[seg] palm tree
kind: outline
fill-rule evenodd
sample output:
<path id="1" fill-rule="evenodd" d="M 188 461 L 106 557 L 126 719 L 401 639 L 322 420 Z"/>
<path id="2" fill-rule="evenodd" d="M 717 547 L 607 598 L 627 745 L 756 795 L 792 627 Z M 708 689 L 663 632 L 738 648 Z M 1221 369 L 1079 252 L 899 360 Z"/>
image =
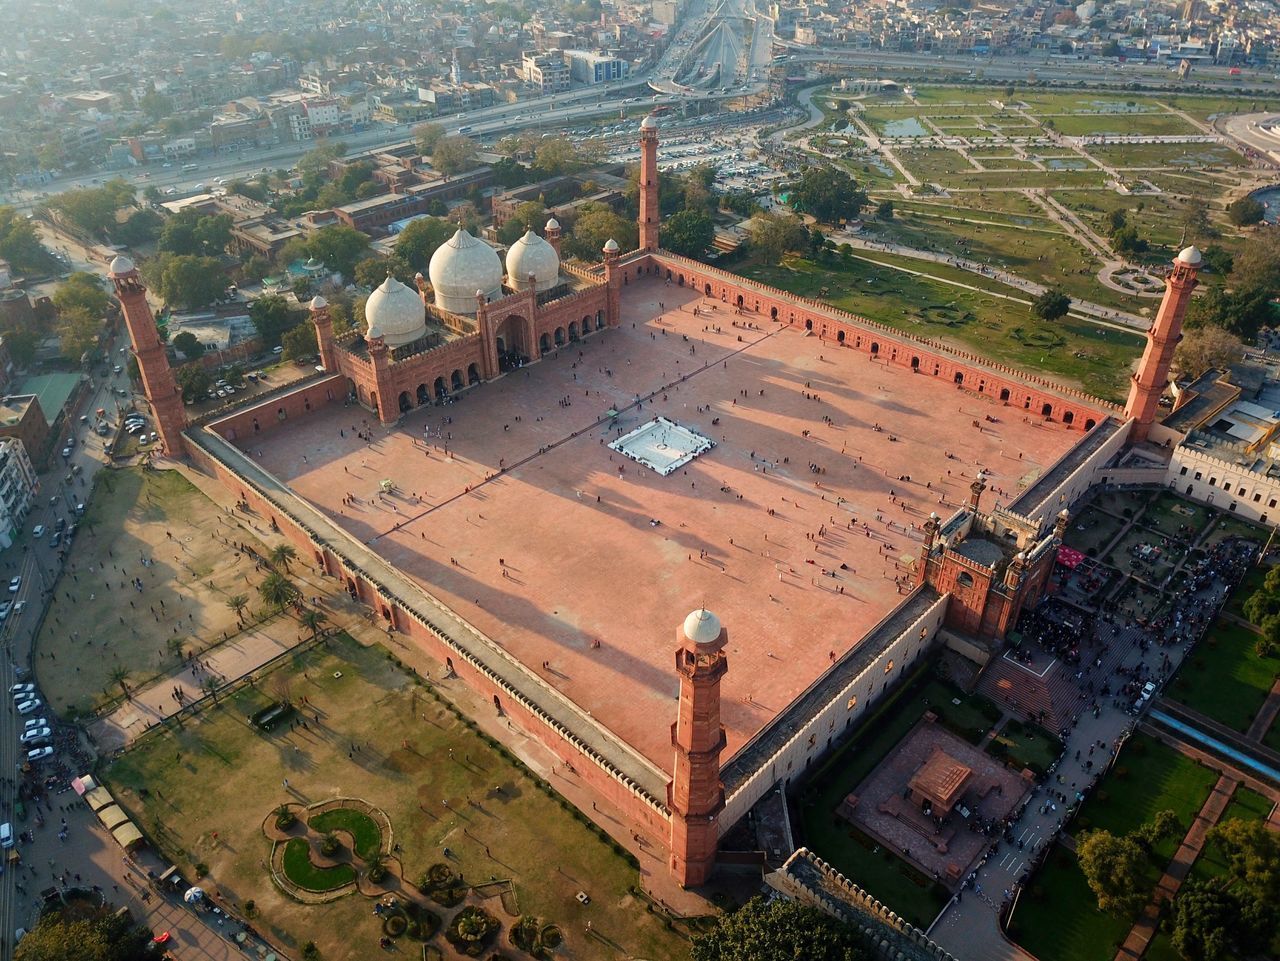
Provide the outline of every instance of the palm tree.
<path id="1" fill-rule="evenodd" d="M 119 685 L 124 697 L 131 700 L 131 693 L 126 683 L 129 676 L 129 671 L 122 666 L 117 666 L 111 670 L 109 677 L 111 682 Z"/>
<path id="2" fill-rule="evenodd" d="M 243 614 L 249 603 L 249 599 L 247 595 L 241 594 L 236 594 L 227 599 L 226 604 L 228 608 L 233 610 L 237 618 L 239 626 L 243 627 Z"/>
<path id="3" fill-rule="evenodd" d="M 315 639 L 318 635 L 320 628 L 327 619 L 327 615 L 323 612 L 315 609 L 308 609 L 301 615 L 300 620 L 303 625 L 310 630 L 312 639 Z"/>
<path id="4" fill-rule="evenodd" d="M 200 685 L 206 694 L 212 698 L 215 704 L 217 703 L 217 691 L 219 684 L 213 677 L 205 676 L 200 680 Z"/>
<path id="5" fill-rule="evenodd" d="M 271 608 L 279 611 L 292 602 L 298 597 L 300 592 L 294 584 L 278 572 L 272 571 L 258 587 L 258 591 L 263 601 Z"/>
<path id="6" fill-rule="evenodd" d="M 280 544 L 273 548 L 268 557 L 268 564 L 278 571 L 282 568 L 287 574 L 289 571 L 289 563 L 297 558 L 297 550 L 288 544 Z"/>

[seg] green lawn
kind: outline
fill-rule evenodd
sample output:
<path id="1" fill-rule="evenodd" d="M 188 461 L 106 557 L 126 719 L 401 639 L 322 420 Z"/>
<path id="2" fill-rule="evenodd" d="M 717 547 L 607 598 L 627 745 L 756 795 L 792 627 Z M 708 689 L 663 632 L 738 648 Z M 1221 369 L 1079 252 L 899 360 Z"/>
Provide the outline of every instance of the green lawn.
<path id="1" fill-rule="evenodd" d="M 1026 724 L 1011 718 L 987 747 L 988 752 L 995 756 L 1005 758 L 1019 767 L 1029 768 L 1042 775 L 1062 751 L 1062 744 L 1059 739 L 1036 725 Z"/>
<path id="2" fill-rule="evenodd" d="M 1180 537 L 1185 540 L 1192 541 L 1202 532 L 1214 516 L 1214 512 L 1208 507 L 1189 501 L 1166 491 L 1160 493 L 1149 505 L 1141 520 L 1143 526 L 1153 528 L 1170 537 Z"/>
<path id="3" fill-rule="evenodd" d="M 382 844 L 381 832 L 376 822 L 370 817 L 362 812 L 349 808 L 336 808 L 322 813 L 310 818 L 308 824 L 314 831 L 323 834 L 333 831 L 345 831 L 351 834 L 354 840 L 354 852 L 363 860 L 369 860 L 380 852 Z"/>
<path id="4" fill-rule="evenodd" d="M 1119 168 L 1143 168 L 1173 166 L 1192 167 L 1199 169 L 1210 166 L 1243 166 L 1247 163 L 1242 156 L 1226 146 L 1204 143 L 1138 143 L 1130 144 L 1090 145 L 1087 149 L 1089 154 L 1109 166 Z"/>
<path id="5" fill-rule="evenodd" d="M 1106 329 L 1068 317 L 1048 328 L 1032 319 L 1029 308 L 976 291 L 967 290 L 854 258 L 845 264 L 837 260 L 825 266 L 803 258 L 790 258 L 781 267 L 749 264 L 736 269 L 743 275 L 807 297 L 811 297 L 924 338 L 944 340 L 1002 362 L 1026 369 L 1037 369 L 1106 399 L 1121 400 L 1132 363 L 1141 351 L 1142 340 L 1134 334 Z M 911 260 L 916 270 L 946 274 L 950 267 Z M 984 278 L 968 274 L 976 287 Z M 893 262 L 908 263 L 902 258 L 893 258 Z"/>
<path id="6" fill-rule="evenodd" d="M 1218 823 L 1223 823 L 1229 820 L 1262 821 L 1269 816 L 1273 803 L 1265 796 L 1243 785 L 1238 787 Z M 1227 871 L 1227 864 L 1224 853 L 1213 840 L 1208 840 L 1193 866 L 1187 880 L 1207 880 L 1223 876 Z"/>
<path id="7" fill-rule="evenodd" d="M 1066 136 L 1122 135 L 1197 135 L 1202 132 L 1173 114 L 1149 112 L 1150 113 L 1056 115 L 1048 117 L 1042 115 L 1038 118 L 1045 122 L 1051 120 L 1056 131 Z"/>
<path id="8" fill-rule="evenodd" d="M 1263 587 L 1270 565 L 1264 564 L 1251 567 L 1245 577 L 1233 592 L 1225 607 L 1226 611 L 1236 616 L 1246 620 L 1243 608 L 1246 601 L 1255 593 Z"/>
<path id="9" fill-rule="evenodd" d="M 1127 742 L 1115 764 L 1082 806 L 1072 829 L 1078 838 L 1087 830 L 1102 829 L 1117 835 L 1129 833 L 1165 809 L 1173 810 L 1184 832 L 1207 798 L 1218 777 L 1217 773 L 1201 765 L 1152 737 L 1136 733 Z M 1165 838 L 1155 846 L 1157 864 L 1164 865 L 1172 856 L 1182 839 L 1181 834 L 1175 838 Z"/>
<path id="10" fill-rule="evenodd" d="M 1280 671 L 1280 657 L 1260 658 L 1255 651 L 1256 635 L 1247 628 L 1220 619 L 1213 624 L 1204 640 L 1199 643 L 1176 675 L 1170 690 L 1171 696 L 1191 708 L 1240 732 L 1245 732 L 1265 699 Z"/>
<path id="11" fill-rule="evenodd" d="M 353 881 L 355 877 L 355 871 L 350 864 L 340 864 L 329 867 L 320 867 L 311 862 L 309 843 L 301 838 L 292 838 L 286 842 L 283 858 L 283 869 L 286 876 L 296 884 L 307 890 L 321 892 L 333 890 Z"/>
<path id="12" fill-rule="evenodd" d="M 1025 889 L 1010 923 L 1008 932 L 1011 938 L 1042 961 L 1111 961 L 1132 926 L 1131 921 L 1101 912 L 1073 854 L 1057 846 Z"/>
<path id="13" fill-rule="evenodd" d="M 943 725 L 976 744 L 1001 713 L 985 699 L 968 695 L 935 677 L 928 668 L 912 678 L 862 723 L 845 745 L 811 775 L 800 798 L 800 815 L 804 834 L 803 843 L 839 870 L 913 923 L 925 928 L 949 898 L 946 891 L 833 813 L 840 803 L 904 737 L 928 709 L 935 711 Z"/>
<path id="14" fill-rule="evenodd" d="M 253 923 L 296 956 L 303 943 L 315 939 L 325 961 L 365 961 L 378 930 L 369 898 L 351 893 L 321 907 L 299 904 L 278 891 L 262 866 L 270 849 L 262 823 L 281 802 L 313 803 L 339 796 L 358 797 L 382 809 L 390 819 L 404 876 L 414 880 L 451 848 L 454 869 L 474 884 L 478 879 L 510 879 L 521 911 L 554 921 L 565 931 L 569 952 L 583 961 L 611 961 L 620 954 L 653 959 L 687 958 L 688 944 L 629 891 L 642 882 L 637 867 L 502 749 L 485 739 L 377 646 L 366 648 L 343 635 L 295 656 L 257 682 L 207 706 L 180 729 L 155 730 L 104 768 L 102 777 L 151 842 L 189 878 L 200 878 L 237 904 L 253 898 L 260 917 Z M 245 719 L 272 700 L 305 698 L 308 728 L 256 731 Z M 589 920 L 603 940 L 582 935 Z M 296 845 L 290 863 L 306 872 Z M 589 906 L 576 900 L 579 890 L 591 896 Z"/>

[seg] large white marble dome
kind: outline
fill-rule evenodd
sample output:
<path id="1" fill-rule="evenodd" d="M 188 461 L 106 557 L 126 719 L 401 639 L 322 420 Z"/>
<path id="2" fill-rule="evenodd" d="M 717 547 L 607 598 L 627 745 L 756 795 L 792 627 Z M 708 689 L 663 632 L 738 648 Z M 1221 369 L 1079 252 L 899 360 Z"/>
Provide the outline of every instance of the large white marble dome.
<path id="1" fill-rule="evenodd" d="M 436 250 L 431 258 L 428 271 L 436 306 L 451 313 L 473 315 L 477 308 L 477 292 L 490 300 L 502 297 L 503 267 L 496 250 L 460 228 L 454 236 Z"/>
<path id="2" fill-rule="evenodd" d="M 366 336 L 370 338 L 382 337 L 387 346 L 393 348 L 408 344 L 426 334 L 425 309 L 419 294 L 391 276 L 369 296 L 365 306 L 367 325 Z"/>
<path id="3" fill-rule="evenodd" d="M 516 290 L 528 290 L 530 273 L 535 277 L 535 288 L 539 293 L 556 286 L 559 280 L 559 257 L 550 243 L 530 229 L 509 248 L 506 258 L 506 265 L 508 284 Z"/>

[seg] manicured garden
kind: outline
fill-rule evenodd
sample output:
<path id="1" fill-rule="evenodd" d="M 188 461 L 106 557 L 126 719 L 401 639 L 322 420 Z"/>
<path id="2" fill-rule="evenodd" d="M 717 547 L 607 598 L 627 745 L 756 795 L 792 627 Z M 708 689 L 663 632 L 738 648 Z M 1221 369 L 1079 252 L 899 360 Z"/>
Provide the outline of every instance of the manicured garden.
<path id="1" fill-rule="evenodd" d="M 1008 936 L 1042 961 L 1109 961 L 1131 928 L 1132 922 L 1098 910 L 1096 897 L 1090 889 L 1073 853 L 1056 846 L 1021 894 L 1008 928 Z"/>
<path id="2" fill-rule="evenodd" d="M 318 869 L 298 825 L 280 821 L 279 805 L 308 805 L 339 796 L 359 798 L 383 810 L 395 828 L 395 858 L 408 878 L 397 884 L 414 884 L 449 848 L 447 879 L 424 898 L 456 906 L 479 897 L 491 913 L 556 919 L 576 958 L 613 961 L 619 950 L 636 957 L 677 959 L 688 954 L 687 942 L 631 892 L 642 882 L 631 854 L 606 839 L 494 741 L 485 739 L 379 647 L 366 648 L 341 635 L 298 655 L 251 686 L 242 687 L 185 721 L 183 728 L 152 731 L 106 768 L 103 777 L 151 840 L 189 877 L 256 904 L 256 925 L 295 956 L 306 941 L 315 940 L 324 961 L 361 961 L 374 955 L 384 922 L 372 917 L 370 899 L 351 892 L 321 906 L 300 903 L 280 891 L 264 868 L 274 838 L 283 835 L 290 876 L 319 892 L 350 881 L 353 864 Z M 244 720 L 265 705 L 286 696 L 297 704 L 305 694 L 307 715 L 320 715 L 307 729 L 286 725 L 261 733 Z M 352 808 L 320 822 L 346 845 L 375 850 L 375 830 Z M 581 935 L 588 920 L 609 942 Z M 423 919 L 405 917 L 405 929 L 423 930 Z M 589 906 L 576 900 L 579 890 L 590 895 Z"/>
<path id="3" fill-rule="evenodd" d="M 373 819 L 364 813 L 350 808 L 340 807 L 323 812 L 310 818 L 308 822 L 309 826 L 317 832 L 344 831 L 353 836 L 355 853 L 366 861 L 380 853 L 382 842 L 381 832 Z"/>
<path id="4" fill-rule="evenodd" d="M 1082 806 L 1072 827 L 1073 834 L 1080 835 L 1087 830 L 1102 829 L 1117 835 L 1127 834 L 1152 819 L 1159 811 L 1172 810 L 1184 832 L 1200 809 L 1218 778 L 1218 774 L 1152 737 L 1138 733 L 1129 738 L 1114 764 Z M 1154 847 L 1156 862 L 1167 863 L 1183 837 L 1180 832 L 1177 837 L 1161 839 Z"/>
<path id="5" fill-rule="evenodd" d="M 1193 650 L 1176 675 L 1168 692 L 1170 696 L 1188 707 L 1241 732 L 1246 731 L 1266 698 L 1280 672 L 1280 657 L 1259 657 L 1256 650 L 1258 635 L 1247 627 L 1219 618 L 1210 628 L 1206 636 Z"/>
<path id="6" fill-rule="evenodd" d="M 861 724 L 848 741 L 812 774 L 800 796 L 800 814 L 804 832 L 803 843 L 844 874 L 915 924 L 926 927 L 949 898 L 948 892 L 834 813 L 841 801 L 890 753 L 927 710 L 935 711 L 942 725 L 975 745 L 1001 716 L 998 708 L 980 696 L 967 695 L 934 675 L 928 663 Z"/>
<path id="7" fill-rule="evenodd" d="M 1267 797 L 1241 784 L 1236 790 L 1218 822 L 1220 824 L 1230 820 L 1261 821 L 1268 817 L 1274 805 Z M 1187 880 L 1206 880 L 1224 876 L 1228 869 L 1226 858 L 1219 845 L 1210 837 L 1192 867 Z"/>

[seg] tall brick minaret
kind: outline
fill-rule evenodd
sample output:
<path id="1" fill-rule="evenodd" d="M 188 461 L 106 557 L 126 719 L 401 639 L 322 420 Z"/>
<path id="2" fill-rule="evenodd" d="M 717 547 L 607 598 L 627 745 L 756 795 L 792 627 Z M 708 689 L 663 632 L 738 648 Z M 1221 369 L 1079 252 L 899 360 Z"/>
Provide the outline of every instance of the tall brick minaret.
<path id="1" fill-rule="evenodd" d="M 659 248 L 659 222 L 660 216 L 657 156 L 658 144 L 658 122 L 652 115 L 645 117 L 640 125 L 641 145 L 641 160 L 639 174 L 639 249 L 652 251 Z"/>
<path id="2" fill-rule="evenodd" d="M 1133 375 L 1131 388 L 1125 409 L 1126 415 L 1135 420 L 1128 442 L 1135 444 L 1145 440 L 1156 415 L 1160 399 L 1168 383 L 1168 375 L 1176 347 L 1181 339 L 1183 317 L 1197 283 L 1196 277 L 1202 257 L 1197 248 L 1190 246 L 1181 251 L 1173 263 L 1173 268 L 1166 280 L 1166 291 L 1155 320 L 1147 333 L 1147 343 L 1137 372 Z"/>
<path id="3" fill-rule="evenodd" d="M 311 320 L 316 330 L 318 350 L 322 366 L 327 373 L 337 373 L 337 367 L 334 343 L 333 324 L 327 301 L 322 296 L 316 295 L 309 304 Z"/>
<path id="4" fill-rule="evenodd" d="M 720 774 L 720 756 L 726 741 L 720 710 L 720 682 L 729 667 L 723 649 L 727 642 L 727 633 L 715 615 L 703 608 L 690 613 L 677 633 L 676 669 L 680 676 L 679 717 L 672 727 L 672 741 L 675 748 L 675 761 L 669 801 L 671 809 L 671 872 L 684 888 L 705 883 L 714 866 L 718 837 L 718 817 L 724 806 L 724 792 Z"/>
<path id="5" fill-rule="evenodd" d="M 185 456 L 181 433 L 186 425 L 185 409 L 168 360 L 166 348 L 159 335 L 153 314 L 146 297 L 146 290 L 132 261 L 127 256 L 117 255 L 109 266 L 109 276 L 121 305 L 133 352 L 138 364 L 145 394 L 151 406 L 163 450 L 166 456 L 177 458 Z"/>

